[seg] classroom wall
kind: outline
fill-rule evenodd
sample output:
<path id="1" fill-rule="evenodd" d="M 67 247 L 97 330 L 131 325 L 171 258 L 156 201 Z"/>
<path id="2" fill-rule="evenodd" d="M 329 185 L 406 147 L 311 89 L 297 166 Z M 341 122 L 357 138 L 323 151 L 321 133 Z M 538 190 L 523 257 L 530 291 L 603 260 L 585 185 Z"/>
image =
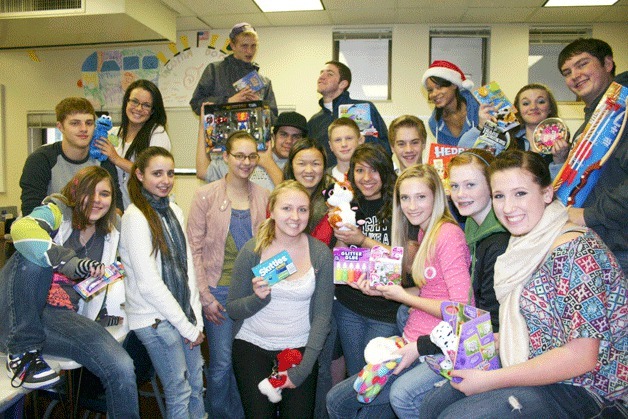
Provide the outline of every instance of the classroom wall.
<path id="1" fill-rule="evenodd" d="M 56 48 L 35 50 L 40 62 L 31 61 L 26 50 L 0 51 L 0 84 L 5 85 L 4 134 L 5 139 L 3 160 L 6 192 L 0 193 L 0 206 L 20 205 L 19 179 L 27 153 L 27 111 L 51 111 L 62 97 L 75 95 L 83 96 L 83 89 L 76 85 L 81 76 L 80 69 L 88 51 L 107 49 L 107 45 L 89 48 Z M 334 28 L 330 26 L 259 28 L 260 46 L 257 58 L 264 74 L 271 78 L 279 106 L 293 106 L 308 118 L 318 111 L 318 96 L 316 92 L 316 78 L 324 62 L 332 58 L 332 33 Z M 424 90 L 420 87 L 420 77 L 429 64 L 429 25 L 408 25 L 393 25 L 392 80 L 392 101 L 376 102 L 381 114 L 388 121 L 401 114 L 408 113 L 425 117 L 431 113 Z M 527 82 L 528 25 L 492 25 L 489 62 L 489 79 L 498 80 L 508 97 L 513 98 L 518 89 Z M 613 48 L 618 71 L 628 70 L 628 45 L 625 41 L 628 24 L 595 24 L 593 28 L 593 36 L 607 41 Z M 201 183 L 192 176 L 178 175 L 175 190 L 177 201 L 187 213 L 195 188 Z M 582 117 L 582 104 L 560 104 L 561 116 L 575 121 Z"/>

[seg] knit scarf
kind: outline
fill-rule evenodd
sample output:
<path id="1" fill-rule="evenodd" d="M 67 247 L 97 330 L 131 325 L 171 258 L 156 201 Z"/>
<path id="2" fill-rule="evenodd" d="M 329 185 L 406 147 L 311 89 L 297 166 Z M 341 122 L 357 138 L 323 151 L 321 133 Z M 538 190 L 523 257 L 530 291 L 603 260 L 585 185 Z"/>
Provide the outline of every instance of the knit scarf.
<path id="1" fill-rule="evenodd" d="M 494 268 L 494 288 L 500 305 L 499 316 L 500 325 L 499 342 L 499 350 L 502 366 L 509 366 L 524 362 L 529 358 L 529 334 L 526 322 L 520 312 L 520 296 L 523 288 L 546 258 L 556 240 L 560 235 L 568 219 L 567 211 L 563 204 L 556 200 L 545 208 L 543 215 L 537 224 L 530 232 L 522 236 L 511 236 L 506 252 L 497 258 Z"/>
<path id="2" fill-rule="evenodd" d="M 159 215 L 167 247 L 169 251 L 167 254 L 161 253 L 161 272 L 163 281 L 170 292 L 176 300 L 190 322 L 195 325 L 197 320 L 190 304 L 190 291 L 188 283 L 186 240 L 182 229 L 174 213 L 170 207 L 169 197 L 157 198 L 142 188 L 142 192 L 151 206 Z"/>

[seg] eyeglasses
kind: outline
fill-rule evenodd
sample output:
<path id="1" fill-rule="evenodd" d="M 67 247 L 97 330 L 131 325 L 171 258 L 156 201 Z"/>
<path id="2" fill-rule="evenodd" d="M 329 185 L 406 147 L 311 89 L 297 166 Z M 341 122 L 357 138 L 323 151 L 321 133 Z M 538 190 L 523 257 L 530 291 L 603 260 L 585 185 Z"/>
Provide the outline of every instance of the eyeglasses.
<path id="1" fill-rule="evenodd" d="M 260 158 L 259 154 L 255 153 L 248 155 L 247 155 L 240 153 L 236 154 L 228 153 L 232 156 L 238 161 L 242 162 L 246 159 L 247 159 L 251 162 L 255 162 Z"/>
<path id="2" fill-rule="evenodd" d="M 129 99 L 128 104 L 130 104 L 133 108 L 137 108 L 139 105 L 143 111 L 149 111 L 152 109 L 153 105 L 149 103 L 145 103 L 140 102 L 136 99 Z"/>

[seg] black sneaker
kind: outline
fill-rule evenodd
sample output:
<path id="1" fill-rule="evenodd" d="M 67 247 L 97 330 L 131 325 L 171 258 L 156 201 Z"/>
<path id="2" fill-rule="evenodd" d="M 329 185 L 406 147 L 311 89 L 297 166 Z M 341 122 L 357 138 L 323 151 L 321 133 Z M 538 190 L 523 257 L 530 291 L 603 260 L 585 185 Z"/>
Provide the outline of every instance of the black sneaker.
<path id="1" fill-rule="evenodd" d="M 6 366 L 9 378 L 11 378 L 11 383 L 12 387 L 17 388 L 21 386 L 28 389 L 35 389 L 47 387 L 57 383 L 60 379 L 58 375 L 42 358 L 40 351 L 31 351 L 18 355 L 7 355 Z"/>

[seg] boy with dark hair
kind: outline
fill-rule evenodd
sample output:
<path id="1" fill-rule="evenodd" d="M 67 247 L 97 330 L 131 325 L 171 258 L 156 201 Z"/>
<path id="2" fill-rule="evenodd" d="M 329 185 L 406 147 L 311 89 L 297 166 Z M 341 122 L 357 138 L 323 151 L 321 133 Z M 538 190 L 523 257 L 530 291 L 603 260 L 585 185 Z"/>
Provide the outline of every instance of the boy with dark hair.
<path id="1" fill-rule="evenodd" d="M 56 126 L 62 133 L 62 141 L 43 146 L 33 152 L 26 160 L 20 180 L 21 193 L 21 208 L 23 217 L 30 214 L 33 209 L 41 204 L 43 199 L 50 194 L 59 192 L 80 169 L 89 166 L 99 165 L 106 169 L 112 176 L 116 190 L 116 206 L 122 213 L 123 209 L 121 192 L 119 188 L 117 172 L 115 167 L 108 159 L 102 162 L 89 156 L 89 146 L 95 127 L 95 112 L 91 103 L 86 99 L 78 97 L 70 97 L 62 100 L 55 108 L 57 121 Z"/>
<path id="2" fill-rule="evenodd" d="M 336 158 L 329 146 L 328 126 L 340 116 L 339 111 L 340 105 L 364 103 L 368 104 L 370 108 L 370 119 L 377 132 L 377 136 L 365 135 L 365 141 L 381 144 L 390 156 L 391 152 L 388 142 L 388 132 L 385 122 L 372 102 L 352 99 L 349 94 L 348 89 L 351 83 L 351 70 L 344 64 L 337 61 L 328 61 L 320 72 L 317 82 L 317 92 L 323 96 L 319 101 L 321 110 L 310 118 L 308 122 L 308 129 L 310 133 L 310 137 L 315 139 L 326 149 L 328 158 L 327 165 L 332 168 L 337 163 Z"/>
<path id="3" fill-rule="evenodd" d="M 614 151 L 601 169 L 601 173 L 598 181 L 581 208 L 570 207 L 568 211 L 570 220 L 574 223 L 592 228 L 603 240 L 614 253 L 624 271 L 628 271 L 628 235 L 624 224 L 628 218 L 628 145 L 627 141 L 628 129 L 625 129 Z M 581 39 L 568 44 L 559 55 L 558 66 L 570 90 L 581 98 L 585 104 L 585 120 L 573 137 L 575 143 L 585 127 L 610 84 L 614 81 L 624 86 L 628 86 L 628 72 L 621 73 L 615 77 L 615 67 L 611 47 L 604 41 L 597 39 Z"/>

